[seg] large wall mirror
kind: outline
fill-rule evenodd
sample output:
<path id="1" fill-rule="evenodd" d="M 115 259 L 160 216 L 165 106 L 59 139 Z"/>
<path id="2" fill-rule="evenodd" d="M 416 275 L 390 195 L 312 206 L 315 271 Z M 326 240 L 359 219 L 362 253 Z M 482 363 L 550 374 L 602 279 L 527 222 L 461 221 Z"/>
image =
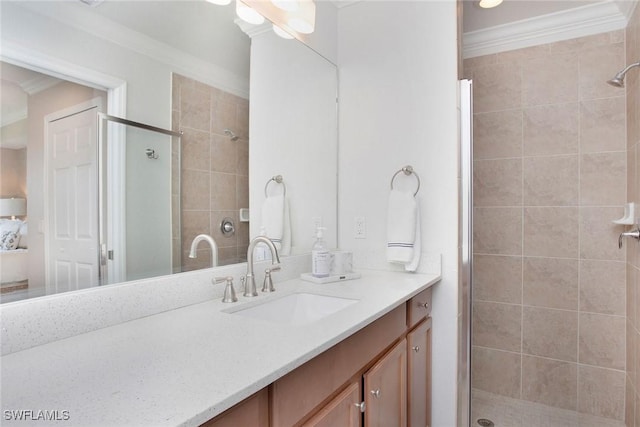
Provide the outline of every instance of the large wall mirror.
<path id="1" fill-rule="evenodd" d="M 337 246 L 337 67 L 297 40 L 285 40 L 275 35 L 267 26 L 251 28 L 237 26 L 234 6 L 217 6 L 204 1 L 77 1 L 21 1 L 0 3 L 0 52 L 2 85 L 2 114 L 0 199 L 26 199 L 26 212 L 19 213 L 15 223 L 7 216 L 0 217 L 0 228 L 17 228 L 20 246 L 0 251 L 0 303 L 71 290 L 199 269 L 244 262 L 250 238 L 266 231 L 263 211 L 273 204 L 270 198 L 285 195 L 290 230 L 284 255 L 309 252 L 316 224 L 326 227 L 329 246 Z M 111 197 L 111 202 L 94 202 L 106 222 L 99 224 L 110 237 L 89 256 L 106 266 L 99 281 L 83 276 L 70 286 L 52 286 L 56 249 L 51 232 L 59 218 L 68 219 L 68 215 L 53 216 L 51 207 L 61 196 L 46 169 L 54 163 L 48 156 L 60 152 L 51 139 L 60 120 L 89 109 L 102 112 L 96 124 L 101 137 L 123 144 L 118 158 L 110 154 L 111 170 L 121 171 L 116 184 L 101 183 L 102 177 L 77 180 L 85 195 Z M 189 256 L 191 242 L 199 234 L 211 235 L 218 249 L 215 258 L 208 244 L 199 244 L 194 259 Z M 87 218 L 94 199 L 83 199 L 75 212 L 80 223 Z M 122 118 L 150 129 L 101 120 L 108 116 Z M 223 222 L 232 221 L 233 232 L 223 232 Z M 162 188 L 158 201 L 151 201 L 149 194 Z M 154 129 L 168 130 L 166 135 L 152 135 Z M 112 221 L 120 226 L 120 234 L 113 232 Z M 121 267 L 112 268 L 120 255 Z"/>

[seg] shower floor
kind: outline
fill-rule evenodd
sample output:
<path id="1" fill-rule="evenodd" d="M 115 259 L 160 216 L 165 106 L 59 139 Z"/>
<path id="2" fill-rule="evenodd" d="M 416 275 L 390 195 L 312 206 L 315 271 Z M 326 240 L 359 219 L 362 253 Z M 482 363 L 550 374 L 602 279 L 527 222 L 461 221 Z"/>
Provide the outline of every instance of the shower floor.
<path id="1" fill-rule="evenodd" d="M 470 427 L 479 427 L 477 419 L 490 419 L 496 427 L 529 427 L 533 426 L 540 427 L 625 427 L 624 422 L 584 414 L 580 414 L 575 411 L 560 409 L 537 403 L 510 398 L 478 390 L 472 390 L 472 421 Z"/>

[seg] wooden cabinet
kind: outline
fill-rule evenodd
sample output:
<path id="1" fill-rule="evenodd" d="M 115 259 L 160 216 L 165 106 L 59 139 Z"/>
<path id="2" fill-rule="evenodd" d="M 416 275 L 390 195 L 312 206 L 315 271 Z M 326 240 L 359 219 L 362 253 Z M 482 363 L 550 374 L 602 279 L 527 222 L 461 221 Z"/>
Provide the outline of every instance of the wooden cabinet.
<path id="1" fill-rule="evenodd" d="M 240 426 L 269 427 L 269 413 L 268 392 L 265 388 L 214 418 L 203 424 L 202 427 L 236 427 Z"/>
<path id="2" fill-rule="evenodd" d="M 407 423 L 407 355 L 406 342 L 404 338 L 396 345 L 371 368 L 364 375 L 364 399 L 366 407 L 364 414 L 364 427 L 405 427 Z"/>
<path id="3" fill-rule="evenodd" d="M 410 332 L 407 335 L 408 370 L 407 381 L 408 397 L 407 395 L 408 417 L 408 427 L 422 427 L 429 426 L 431 422 L 431 330 L 432 318 L 427 318 Z"/>
<path id="4" fill-rule="evenodd" d="M 206 427 L 234 427 L 238 426 L 273 427 L 303 426 L 310 427 L 429 427 L 431 420 L 431 346 L 431 289 L 427 289 L 351 336 L 282 377 L 255 395 L 206 423 Z"/>
<path id="5" fill-rule="evenodd" d="M 352 383 L 342 392 L 307 422 L 302 425 L 305 427 L 334 427 L 338 426 L 345 427 L 360 427 L 362 423 L 361 400 L 362 387 L 360 381 L 356 381 Z"/>

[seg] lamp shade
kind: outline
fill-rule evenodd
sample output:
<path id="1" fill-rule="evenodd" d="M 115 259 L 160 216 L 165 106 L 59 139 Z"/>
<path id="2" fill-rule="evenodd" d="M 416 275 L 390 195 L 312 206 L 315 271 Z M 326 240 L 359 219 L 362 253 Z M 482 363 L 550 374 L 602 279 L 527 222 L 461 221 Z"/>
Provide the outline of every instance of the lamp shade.
<path id="1" fill-rule="evenodd" d="M 315 22 L 316 6 L 313 0 L 303 0 L 299 2 L 299 7 L 294 11 L 290 12 L 289 18 L 287 22 L 287 26 L 300 33 L 309 34 L 313 32 L 315 28 Z"/>
<path id="2" fill-rule="evenodd" d="M 0 217 L 15 216 L 22 216 L 26 215 L 26 199 L 20 198 L 2 198 L 0 201 Z"/>

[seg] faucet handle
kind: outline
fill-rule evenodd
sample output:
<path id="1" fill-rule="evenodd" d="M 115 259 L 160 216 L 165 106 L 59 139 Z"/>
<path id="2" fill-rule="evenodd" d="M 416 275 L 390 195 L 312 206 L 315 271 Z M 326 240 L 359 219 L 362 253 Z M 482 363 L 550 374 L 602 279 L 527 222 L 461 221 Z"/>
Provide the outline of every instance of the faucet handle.
<path id="1" fill-rule="evenodd" d="M 221 278 L 226 281 L 226 285 L 223 298 L 222 301 L 224 303 L 230 303 L 237 302 L 237 299 L 234 287 L 233 286 L 233 277 L 229 276 L 225 277 L 227 278 Z"/>
<path id="2" fill-rule="evenodd" d="M 211 280 L 212 282 L 212 284 L 217 284 L 230 280 L 232 281 L 234 279 L 230 276 L 226 276 L 222 277 L 215 277 Z"/>
<path id="3" fill-rule="evenodd" d="M 262 289 L 262 292 L 271 292 L 275 291 L 275 290 L 271 276 L 271 271 L 272 273 L 273 269 L 267 268 L 265 271 L 265 276 Z"/>

